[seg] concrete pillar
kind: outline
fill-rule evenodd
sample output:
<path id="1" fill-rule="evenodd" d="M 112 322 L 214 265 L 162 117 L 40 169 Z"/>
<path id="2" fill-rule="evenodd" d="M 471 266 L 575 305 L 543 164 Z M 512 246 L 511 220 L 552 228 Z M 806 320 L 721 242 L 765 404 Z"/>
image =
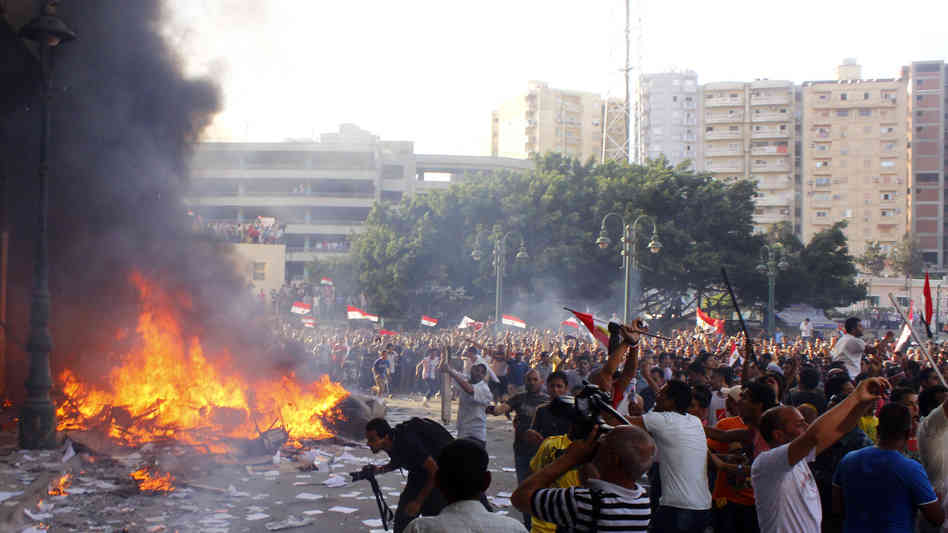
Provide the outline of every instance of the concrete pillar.
<path id="1" fill-rule="evenodd" d="M 306 208 L 304 212 L 304 221 L 306 224 L 310 224 L 312 220 L 312 209 L 310 208 Z"/>
<path id="2" fill-rule="evenodd" d="M 238 207 L 237 210 L 237 222 L 238 224 L 242 224 L 244 220 L 244 214 L 243 207 Z"/>
<path id="3" fill-rule="evenodd" d="M 309 251 L 311 247 L 311 237 L 310 235 L 306 235 L 304 243 L 304 249 L 305 251 Z"/>

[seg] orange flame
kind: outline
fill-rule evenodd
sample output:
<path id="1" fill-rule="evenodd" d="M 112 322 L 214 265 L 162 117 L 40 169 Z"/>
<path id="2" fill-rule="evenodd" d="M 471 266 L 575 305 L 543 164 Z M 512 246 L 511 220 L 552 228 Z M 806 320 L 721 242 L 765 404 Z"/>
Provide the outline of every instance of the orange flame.
<path id="1" fill-rule="evenodd" d="M 156 491 L 171 492 L 175 490 L 173 483 L 174 478 L 169 472 L 162 475 L 154 475 L 145 467 L 131 473 L 130 476 L 138 482 L 138 487 L 140 491 Z"/>
<path id="2" fill-rule="evenodd" d="M 146 280 L 139 274 L 133 274 L 131 280 L 139 291 L 142 307 L 136 330 L 142 341 L 140 348 L 124 355 L 121 361 L 110 373 L 105 387 L 97 388 L 80 380 L 70 369 L 64 369 L 58 378 L 66 399 L 57 409 L 58 429 L 63 431 L 99 428 L 118 441 L 132 446 L 164 438 L 204 445 L 212 452 L 225 452 L 228 448 L 219 442 L 221 438 L 257 438 L 257 422 L 266 426 L 279 419 L 293 438 L 322 438 L 333 436 L 323 423 L 341 415 L 334 407 L 349 394 L 342 386 L 329 380 L 328 375 L 309 385 L 300 384 L 292 373 L 275 380 L 251 381 L 232 371 L 233 361 L 229 353 L 215 354 L 213 361 L 206 358 L 199 338 L 187 338 L 179 324 L 176 308 L 190 307 L 190 299 L 179 295 L 174 297 Z"/>
<path id="3" fill-rule="evenodd" d="M 65 490 L 71 485 L 71 474 L 67 473 L 61 477 L 57 480 L 55 485 L 51 484 L 48 490 L 48 495 L 53 496 L 66 495 L 69 493 Z"/>

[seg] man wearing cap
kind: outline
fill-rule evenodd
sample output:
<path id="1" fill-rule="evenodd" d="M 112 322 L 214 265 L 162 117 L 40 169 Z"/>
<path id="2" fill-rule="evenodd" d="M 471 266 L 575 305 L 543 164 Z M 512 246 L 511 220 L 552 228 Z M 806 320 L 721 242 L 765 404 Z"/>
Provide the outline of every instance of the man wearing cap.
<path id="1" fill-rule="evenodd" d="M 469 380 L 445 363 L 441 364 L 441 371 L 450 375 L 455 381 L 460 389 L 458 417 L 458 433 L 457 438 L 471 438 L 486 448 L 486 409 L 492 399 L 492 394 L 488 385 L 484 380 L 487 373 L 487 366 L 480 360 L 475 360 L 471 367 L 471 371 Z"/>

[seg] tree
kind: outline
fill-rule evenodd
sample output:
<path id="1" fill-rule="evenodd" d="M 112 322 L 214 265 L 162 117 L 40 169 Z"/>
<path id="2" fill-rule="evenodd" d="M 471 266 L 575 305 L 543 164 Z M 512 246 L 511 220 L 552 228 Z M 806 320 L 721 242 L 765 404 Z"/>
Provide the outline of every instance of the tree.
<path id="1" fill-rule="evenodd" d="M 799 301 L 803 301 L 823 310 L 850 305 L 867 297 L 867 288 L 856 280 L 857 272 L 853 258 L 849 253 L 847 240 L 843 231 L 847 221 L 839 221 L 831 227 L 816 234 L 801 252 L 799 263 L 800 271 L 793 277 L 798 281 L 794 290 L 798 291 Z"/>
<path id="2" fill-rule="evenodd" d="M 866 272 L 874 276 L 880 276 L 885 269 L 886 265 L 887 255 L 882 251 L 882 247 L 878 241 L 868 242 L 864 253 L 855 260 Z"/>
<path id="3" fill-rule="evenodd" d="M 890 253 L 889 258 L 890 263 L 895 271 L 907 278 L 919 275 L 924 271 L 924 264 L 919 244 L 917 239 L 906 233 L 903 238 Z"/>

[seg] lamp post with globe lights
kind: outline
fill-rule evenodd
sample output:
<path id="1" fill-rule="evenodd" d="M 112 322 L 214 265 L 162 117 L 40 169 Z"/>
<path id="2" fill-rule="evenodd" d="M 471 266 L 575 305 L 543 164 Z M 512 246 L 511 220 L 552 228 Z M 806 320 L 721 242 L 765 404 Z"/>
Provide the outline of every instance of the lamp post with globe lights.
<path id="1" fill-rule="evenodd" d="M 25 449 L 49 449 L 57 446 L 55 408 L 50 397 L 52 382 L 49 357 L 53 342 L 49 331 L 50 297 L 48 282 L 48 192 L 49 152 L 51 124 L 49 102 L 51 94 L 52 56 L 53 49 L 61 43 L 75 39 L 76 35 L 55 13 L 55 2 L 46 2 L 43 13 L 30 21 L 19 32 L 20 37 L 34 42 L 38 48 L 42 80 L 40 102 L 40 143 L 38 181 L 39 197 L 36 244 L 30 315 L 30 330 L 26 349 L 29 353 L 29 372 L 26 384 L 27 395 L 20 414 L 19 427 L 19 446 Z"/>
<path id="2" fill-rule="evenodd" d="M 622 261 L 620 268 L 625 269 L 623 311 L 623 323 L 629 323 L 633 313 L 638 312 L 640 298 L 639 269 L 637 243 L 637 231 L 639 223 L 643 220 L 647 220 L 652 226 L 652 233 L 648 246 L 650 252 L 657 255 L 663 246 L 658 238 L 657 225 L 649 215 L 640 215 L 630 224 L 626 224 L 624 217 L 618 213 L 610 212 L 602 218 L 600 235 L 595 242 L 602 249 L 606 249 L 610 246 L 611 242 L 606 232 L 606 225 L 608 220 L 613 217 L 617 218 L 621 223 L 620 254 Z"/>
<path id="3" fill-rule="evenodd" d="M 768 305 L 767 328 L 768 333 L 772 338 L 775 334 L 775 282 L 778 271 L 783 271 L 788 269 L 789 265 L 785 259 L 785 254 L 782 246 L 778 243 L 770 245 L 765 244 L 761 250 L 761 263 L 756 268 L 759 273 L 767 275 L 768 279 Z"/>
<path id="4" fill-rule="evenodd" d="M 520 239 L 520 245 L 515 257 L 515 261 L 524 262 L 530 259 L 525 246 L 525 240 L 520 232 L 512 231 L 502 234 L 499 226 L 495 226 L 493 232 L 495 236 L 493 248 L 493 264 L 495 268 L 496 280 L 495 311 L 496 328 L 500 330 L 503 298 L 503 278 L 506 264 L 507 246 L 507 240 L 512 237 Z M 473 260 L 478 261 L 482 260 L 481 245 L 481 238 L 482 234 L 479 230 L 475 238 L 475 244 L 471 256 Z"/>

